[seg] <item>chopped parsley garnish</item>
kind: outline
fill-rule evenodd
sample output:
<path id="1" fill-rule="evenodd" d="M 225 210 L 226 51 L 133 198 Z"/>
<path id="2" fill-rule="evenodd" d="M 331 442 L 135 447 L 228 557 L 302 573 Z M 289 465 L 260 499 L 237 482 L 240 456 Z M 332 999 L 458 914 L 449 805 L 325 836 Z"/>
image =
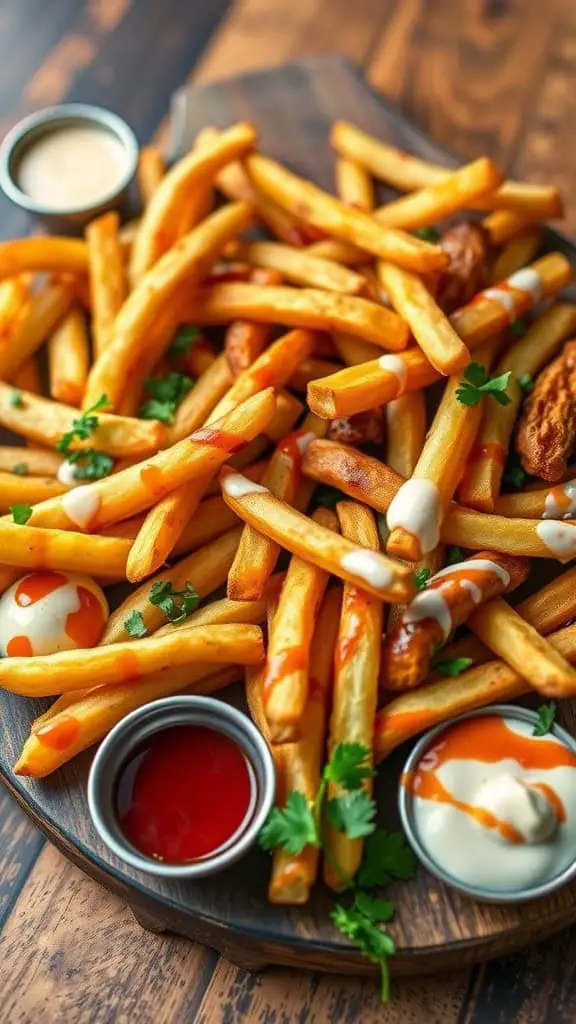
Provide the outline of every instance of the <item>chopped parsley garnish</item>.
<path id="1" fill-rule="evenodd" d="M 457 564 L 464 560 L 464 555 L 461 547 L 453 546 L 448 549 L 447 559 L 447 563 L 449 566 Z"/>
<path id="2" fill-rule="evenodd" d="M 426 567 L 421 567 L 416 569 L 414 574 L 415 580 L 415 585 L 418 590 L 422 590 L 427 586 L 432 574 L 430 569 Z"/>
<path id="3" fill-rule="evenodd" d="M 136 638 L 141 638 L 147 635 L 147 627 L 140 611 L 134 610 L 124 622 L 124 627 L 129 636 Z"/>
<path id="4" fill-rule="evenodd" d="M 191 347 L 202 337 L 202 331 L 198 326 L 192 325 L 184 325 L 177 332 L 167 351 L 169 355 L 180 357 L 186 355 Z"/>
<path id="5" fill-rule="evenodd" d="M 109 475 L 114 466 L 114 459 L 107 454 L 91 448 L 73 451 L 71 447 L 74 442 L 88 440 L 93 436 L 99 425 L 99 421 L 96 413 L 112 407 L 106 395 L 102 395 L 94 405 L 72 421 L 72 429 L 64 434 L 56 443 L 56 449 L 64 456 L 67 461 L 75 466 L 74 478 L 78 480 L 96 480 Z"/>
<path id="6" fill-rule="evenodd" d="M 502 406 L 510 404 L 511 400 L 506 390 L 510 376 L 511 370 L 490 379 L 486 370 L 481 364 L 473 362 L 465 369 L 463 379 L 456 391 L 456 399 L 465 406 L 475 406 L 487 395 L 491 396 Z"/>
<path id="7" fill-rule="evenodd" d="M 24 476 L 28 475 L 29 470 L 28 469 L 28 463 L 23 462 L 13 465 L 12 472 L 16 475 L 20 476 Z"/>
<path id="8" fill-rule="evenodd" d="M 168 425 L 173 423 L 175 414 L 182 400 L 189 392 L 194 384 L 193 379 L 183 373 L 173 372 L 163 379 L 147 379 L 145 386 L 151 398 L 142 404 L 139 411 L 139 417 L 146 419 L 156 419 Z"/>
<path id="9" fill-rule="evenodd" d="M 522 374 L 518 379 L 518 383 L 520 387 L 526 394 L 530 394 L 534 388 L 534 381 L 530 374 Z"/>
<path id="10" fill-rule="evenodd" d="M 438 242 L 440 238 L 439 232 L 433 227 L 429 226 L 427 226 L 416 229 L 413 234 L 420 239 L 427 242 L 433 243 L 433 244 Z"/>
<path id="11" fill-rule="evenodd" d="M 473 663 L 473 659 L 466 657 L 460 657 L 442 660 L 438 657 L 433 659 L 432 663 L 432 667 L 442 675 L 450 677 L 457 677 L 468 669 Z"/>
<path id="12" fill-rule="evenodd" d="M 540 706 L 537 710 L 538 721 L 533 730 L 533 736 L 542 736 L 549 733 L 555 721 L 556 704 L 553 700 Z"/>
<path id="13" fill-rule="evenodd" d="M 10 506 L 10 511 L 12 515 L 14 523 L 19 525 L 23 525 L 27 523 L 31 516 L 33 511 L 30 505 L 23 503 L 17 503 Z"/>
<path id="14" fill-rule="evenodd" d="M 174 591 L 171 581 L 166 580 L 153 583 L 150 591 L 149 602 L 160 609 L 171 623 L 176 624 L 183 621 L 196 610 L 200 602 L 200 596 L 191 584 L 187 583 L 182 591 Z"/>
<path id="15" fill-rule="evenodd" d="M 17 389 L 13 389 L 10 395 L 10 405 L 16 408 L 21 408 L 24 406 L 24 402 L 21 391 Z"/>

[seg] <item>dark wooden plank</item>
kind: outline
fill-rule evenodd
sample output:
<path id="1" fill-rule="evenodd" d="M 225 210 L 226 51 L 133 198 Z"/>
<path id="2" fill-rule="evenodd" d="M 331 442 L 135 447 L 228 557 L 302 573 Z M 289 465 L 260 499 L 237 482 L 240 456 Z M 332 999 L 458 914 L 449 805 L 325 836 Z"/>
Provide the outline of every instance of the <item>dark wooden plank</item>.
<path id="1" fill-rule="evenodd" d="M 42 836 L 4 788 L 0 788 L 0 930 L 10 914 L 20 891 L 27 878 L 44 843 Z"/>

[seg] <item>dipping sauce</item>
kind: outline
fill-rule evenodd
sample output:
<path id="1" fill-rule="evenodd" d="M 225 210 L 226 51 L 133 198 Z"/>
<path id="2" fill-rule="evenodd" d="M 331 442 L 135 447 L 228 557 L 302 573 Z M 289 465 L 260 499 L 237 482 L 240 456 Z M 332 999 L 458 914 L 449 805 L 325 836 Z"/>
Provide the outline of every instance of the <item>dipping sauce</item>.
<path id="1" fill-rule="evenodd" d="M 470 718 L 447 728 L 427 751 L 414 771 L 404 775 L 401 782 L 413 795 L 413 821 L 419 840 L 429 855 L 443 871 L 465 885 L 499 892 L 528 890 L 554 878 L 566 869 L 576 858 L 576 756 L 563 742 L 552 735 L 533 736 L 533 722 L 491 715 Z"/>
<path id="2" fill-rule="evenodd" d="M 79 210 L 92 204 L 96 205 L 119 188 L 127 172 L 129 156 L 122 143 L 115 135 L 103 128 L 82 124 L 73 124 L 57 127 L 33 139 L 19 160 L 16 177 L 20 189 L 48 210 L 65 212 Z"/>
<path id="3" fill-rule="evenodd" d="M 39 571 L 28 574 L 12 585 L 0 598 L 0 656 L 7 657 L 44 655 L 66 650 L 95 647 L 102 635 L 109 616 L 108 604 L 101 588 L 90 578 L 81 574 L 50 571 Z"/>
<path id="4" fill-rule="evenodd" d="M 223 850 L 239 838 L 251 821 L 256 803 L 256 780 L 251 764 L 238 744 L 223 733 L 203 726 L 183 725 L 168 728 L 153 734 L 135 750 L 125 764 L 118 780 L 115 800 L 118 822 L 125 836 L 139 852 L 151 858 L 174 864 L 196 861 Z"/>

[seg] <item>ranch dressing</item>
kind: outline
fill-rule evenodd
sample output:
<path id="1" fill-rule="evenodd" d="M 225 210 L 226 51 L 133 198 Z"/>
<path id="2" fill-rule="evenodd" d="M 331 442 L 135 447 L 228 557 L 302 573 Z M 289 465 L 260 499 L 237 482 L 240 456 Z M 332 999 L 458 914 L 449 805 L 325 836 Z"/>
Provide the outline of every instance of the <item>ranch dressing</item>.
<path id="1" fill-rule="evenodd" d="M 18 185 L 25 193 L 48 210 L 61 211 L 74 211 L 97 204 L 117 190 L 126 174 L 128 163 L 128 155 L 120 140 L 110 132 L 102 128 L 80 124 L 71 124 L 46 132 L 33 141 L 20 160 L 17 170 Z"/>
<path id="2" fill-rule="evenodd" d="M 444 871 L 463 884 L 498 892 L 511 892 L 535 887 L 557 876 L 573 862 L 576 854 L 576 757 L 563 742 L 550 734 L 539 737 L 532 735 L 533 723 L 494 715 L 485 715 L 464 720 L 446 729 L 421 759 L 415 771 L 403 777 L 402 783 L 413 794 L 415 827 L 421 842 L 429 855 Z"/>

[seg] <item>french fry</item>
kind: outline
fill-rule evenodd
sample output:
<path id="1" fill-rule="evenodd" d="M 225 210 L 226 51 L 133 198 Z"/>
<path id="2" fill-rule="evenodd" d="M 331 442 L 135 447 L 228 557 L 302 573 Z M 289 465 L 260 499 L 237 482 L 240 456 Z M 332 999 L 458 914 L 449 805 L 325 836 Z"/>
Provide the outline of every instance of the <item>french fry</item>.
<path id="1" fill-rule="evenodd" d="M 576 672 L 561 653 L 502 598 L 496 597 L 478 609 L 468 618 L 468 626 L 491 650 L 516 671 L 527 679 L 529 686 L 549 697 L 567 697 L 576 693 Z"/>
<path id="2" fill-rule="evenodd" d="M 267 346 L 272 338 L 272 328 L 270 324 L 256 323 L 248 321 L 240 320 L 230 324 L 225 333 L 224 348 L 230 369 L 235 378 L 250 366 Z M 247 279 L 259 284 L 272 285 L 282 284 L 283 278 L 281 274 L 272 269 L 258 268 L 250 272 Z"/>
<path id="3" fill-rule="evenodd" d="M 0 522 L 0 563 L 2 567 L 9 566 L 25 569 L 56 569 L 74 572 L 82 572 L 102 578 L 121 579 L 125 578 L 126 562 L 130 548 L 130 541 L 119 538 L 94 536 L 56 530 L 40 529 L 26 525 L 18 525 L 3 518 Z"/>
<path id="4" fill-rule="evenodd" d="M 439 571 L 431 577 L 425 588 L 418 593 L 394 628 L 389 627 L 382 647 L 381 684 L 385 690 L 401 690 L 413 688 L 426 680 L 434 654 L 444 644 L 455 629 L 472 618 L 477 606 L 500 594 L 514 589 L 527 578 L 528 561 L 487 551 L 480 553 Z"/>
<path id="5" fill-rule="evenodd" d="M 308 388 L 308 402 L 310 409 L 323 418 L 339 418 L 368 410 L 391 400 L 408 391 L 425 387 L 439 377 L 420 350 L 408 348 L 405 352 L 381 357 L 377 360 L 344 369 L 331 376 L 310 384 Z M 472 302 L 451 314 L 450 321 L 468 348 L 474 349 L 496 335 L 516 317 L 521 315 L 541 298 L 548 298 L 570 281 L 572 271 L 566 259 L 560 253 L 551 253 L 524 269 L 530 272 L 528 277 L 515 278 L 517 283 L 538 282 L 538 288 L 533 291 L 511 285 L 511 279 L 481 293 Z"/>
<path id="6" fill-rule="evenodd" d="M 278 270 L 288 283 L 353 295 L 360 294 L 365 288 L 365 279 L 354 271 L 328 260 L 324 260 L 309 254 L 305 248 L 298 249 L 281 243 L 263 241 L 241 244 L 236 251 L 236 256 L 250 265 Z"/>
<path id="7" fill-rule="evenodd" d="M 63 460 L 59 454 L 47 449 L 21 448 L 10 446 L 0 446 L 0 471 L 7 473 L 15 472 L 29 474 L 38 477 L 56 477 Z"/>
<path id="8" fill-rule="evenodd" d="M 73 293 L 70 285 L 57 280 L 50 280 L 40 289 L 31 295 L 26 305 L 24 314 L 18 318 L 18 329 L 0 336 L 0 379 L 9 380 L 28 358 L 34 354 L 66 312 L 72 301 Z"/>
<path id="9" fill-rule="evenodd" d="M 29 392 L 36 395 L 42 395 L 43 390 L 38 362 L 36 356 L 32 355 L 11 375 L 11 383 L 15 389 Z"/>
<path id="10" fill-rule="evenodd" d="M 88 374 L 89 362 L 89 347 L 85 318 L 79 307 L 73 305 L 50 336 L 47 344 L 50 391 L 51 396 L 58 401 L 74 406 L 81 405 Z"/>
<path id="11" fill-rule="evenodd" d="M 347 266 L 355 266 L 366 263 L 366 252 L 362 249 L 349 243 L 330 238 L 305 246 L 308 254 L 318 258 L 332 261 Z"/>
<path id="12" fill-rule="evenodd" d="M 332 333 L 333 342 L 337 352 L 345 365 L 350 366 L 355 366 L 379 358 L 380 353 L 377 347 L 370 343 L 346 333 L 337 331 Z"/>
<path id="13" fill-rule="evenodd" d="M 435 369 L 444 374 L 450 374 L 462 369 L 470 362 L 470 352 L 433 298 L 422 279 L 415 274 L 386 262 L 378 261 L 378 278 L 390 297 L 393 306 L 408 324 L 416 340 L 429 362 Z"/>
<path id="14" fill-rule="evenodd" d="M 374 255 L 391 261 L 419 272 L 426 272 L 446 265 L 447 257 L 440 247 L 422 241 L 399 230 L 378 225 L 371 216 L 346 204 L 325 192 L 310 182 L 298 177 L 270 159 L 260 155 L 251 155 L 245 162 L 249 176 L 256 187 L 293 215 L 304 219 L 310 224 L 339 240 L 350 243 Z"/>
<path id="15" fill-rule="evenodd" d="M 352 157 L 339 157 L 336 161 L 335 171 L 336 181 L 336 190 L 339 197 L 346 204 L 368 212 L 374 210 L 374 189 L 373 182 L 363 166 Z"/>
<path id="16" fill-rule="evenodd" d="M 226 244 L 253 220 L 251 208 L 243 204 L 231 204 L 211 215 L 168 250 L 142 278 L 126 300 L 116 318 L 112 335 L 105 349 L 92 368 L 86 390 L 85 403 L 88 408 L 104 392 L 114 407 L 118 405 L 133 366 L 138 364 L 142 348 L 146 348 L 146 336 L 163 306 L 167 304 L 179 284 L 185 279 L 187 288 L 200 281 L 213 261 Z"/>
<path id="17" fill-rule="evenodd" d="M 519 381 L 525 375 L 534 376 L 546 365 L 559 349 L 563 340 L 576 330 L 576 305 L 558 302 L 547 309 L 528 329 L 525 335 L 520 339 L 503 355 L 495 369 L 497 375 L 510 371 L 510 377 L 507 390 L 510 401 L 508 405 L 501 406 L 490 403 L 484 410 L 481 428 L 468 465 L 458 491 L 459 498 L 465 506 L 488 512 L 493 511 L 498 497 L 510 442 L 519 410 L 525 395 Z"/>
<path id="18" fill-rule="evenodd" d="M 146 349 L 142 353 L 137 366 L 133 367 L 123 389 L 121 398 L 118 403 L 117 413 L 126 416 L 136 416 L 144 399 L 145 385 L 147 380 L 153 373 L 160 362 L 174 334 L 177 324 L 178 315 L 176 310 L 169 305 L 158 316 L 150 330 L 147 340 Z"/>
<path id="19" fill-rule="evenodd" d="M 330 139 L 332 145 L 340 155 L 356 160 L 372 174 L 379 179 L 399 190 L 408 192 L 444 183 L 454 172 L 448 168 L 422 160 L 379 140 L 344 121 L 338 121 L 333 124 Z M 506 181 L 488 196 L 480 195 L 471 208 L 512 210 L 540 219 L 562 217 L 562 204 L 558 189 L 554 187 L 510 181 Z"/>
<path id="20" fill-rule="evenodd" d="M 262 633 L 260 627 L 247 625 L 196 626 L 186 630 L 140 640 L 130 644 L 117 644 L 85 650 L 65 651 L 40 657 L 5 658 L 0 668 L 1 685 L 9 691 L 26 696 L 47 696 L 85 687 L 90 684 L 104 686 L 127 681 L 135 686 L 142 677 L 155 672 L 165 671 L 180 665 L 192 666 L 201 660 L 204 665 L 218 663 L 258 664 L 264 657 Z"/>
<path id="21" fill-rule="evenodd" d="M 162 154 L 156 146 L 149 145 L 140 147 L 137 175 L 137 182 L 143 207 L 147 207 L 166 174 L 166 165 Z"/>
<path id="22" fill-rule="evenodd" d="M 409 194 L 378 208 L 374 214 L 375 219 L 383 225 L 408 230 L 435 223 L 473 204 L 475 200 L 495 190 L 502 183 L 504 176 L 487 157 L 482 157 L 449 173 L 442 180 L 419 189 Z"/>
<path id="23" fill-rule="evenodd" d="M 230 389 L 234 380 L 225 355 L 221 354 L 215 360 L 204 372 L 189 393 L 184 398 L 177 410 L 173 423 L 168 431 L 168 443 L 173 444 L 180 440 L 203 424 L 217 404 Z"/>
<path id="24" fill-rule="evenodd" d="M 386 513 L 393 498 L 403 483 L 403 479 L 387 465 L 372 457 L 356 449 L 338 442 L 323 439 L 319 439 L 307 445 L 302 462 L 302 471 L 305 477 L 341 489 L 343 493 L 358 501 L 363 502 L 381 513 Z"/>
<path id="25" fill-rule="evenodd" d="M 367 551 L 326 529 L 273 496 L 269 490 L 228 469 L 224 469 L 220 476 L 224 500 L 241 519 L 297 556 L 340 578 L 361 586 L 375 596 L 393 603 L 406 601 L 413 591 L 413 578 L 410 570 L 378 553 Z"/>
<path id="26" fill-rule="evenodd" d="M 310 382 L 319 379 L 323 376 L 330 375 L 340 368 L 339 365 L 331 361 L 319 359 L 311 357 L 302 361 L 292 376 L 289 381 L 290 387 L 299 392 L 305 393 Z"/>
<path id="27" fill-rule="evenodd" d="M 0 243 L 0 279 L 28 272 L 53 272 L 79 274 L 86 274 L 88 270 L 88 251 L 84 241 L 54 236 L 39 236 L 26 238 Z"/>
<path id="28" fill-rule="evenodd" d="M 95 482 L 74 488 L 64 496 L 44 502 L 34 507 L 31 523 L 63 529 L 79 529 L 91 532 L 147 509 L 173 490 L 193 480 L 198 480 L 217 470 L 230 456 L 259 434 L 272 417 L 276 403 L 272 390 L 268 389 L 239 406 L 215 425 L 195 432 L 176 444 L 152 457 Z"/>
<path id="29" fill-rule="evenodd" d="M 495 503 L 494 511 L 498 515 L 514 518 L 557 520 L 576 519 L 574 501 L 576 494 L 576 480 L 572 479 L 554 486 L 541 487 L 535 490 L 516 492 L 500 496 Z"/>
<path id="30" fill-rule="evenodd" d="M 67 486 L 62 484 L 53 477 L 48 477 L 28 475 L 28 471 L 22 475 L 0 470 L 0 512 L 7 512 L 12 505 L 19 504 L 31 505 L 63 493 L 68 490 Z M 13 461 L 18 449 L 11 449 Z"/>
<path id="31" fill-rule="evenodd" d="M 261 681 L 264 709 L 270 737 L 273 743 L 291 743 L 302 738 L 303 719 L 309 692 L 309 670 L 310 648 L 316 620 L 328 581 L 328 573 L 294 555 L 290 562 L 278 601 L 278 606 L 270 626 L 266 662 Z M 336 515 L 325 509 L 319 509 L 312 519 L 327 530 L 337 529 Z M 306 608 L 306 614 L 301 614 L 300 608 Z"/>
<path id="32" fill-rule="evenodd" d="M 425 399 L 423 391 L 411 391 L 388 403 L 385 407 L 386 419 L 386 454 L 385 461 L 392 470 L 406 479 L 412 475 L 423 448 L 427 431 Z"/>
<path id="33" fill-rule="evenodd" d="M 494 284 L 507 278 L 518 270 L 530 264 L 536 256 L 540 248 L 542 240 L 542 231 L 537 225 L 526 229 L 506 243 L 494 262 L 491 275 L 491 283 Z"/>
<path id="34" fill-rule="evenodd" d="M 334 692 L 329 734 L 329 748 L 333 750 L 340 743 L 357 743 L 372 751 L 374 717 L 376 712 L 383 622 L 383 608 L 381 602 L 353 584 L 345 583 L 341 617 L 335 652 Z M 364 844 L 363 839 L 350 839 L 343 833 L 328 827 L 326 831 L 326 856 L 324 862 L 324 880 L 330 888 L 339 891 L 349 885 L 349 878 L 354 876 L 362 859 Z M 378 552 L 380 548 L 380 540 L 373 514 L 363 506 L 350 502 L 342 502 L 337 505 L 338 518 L 344 536 L 365 548 Z M 342 791 L 332 783 L 328 788 L 328 798 L 340 796 Z M 365 792 L 372 793 L 372 778 L 364 779 Z M 366 760 L 372 764 L 372 756 Z"/>
<path id="35" fill-rule="evenodd" d="M 125 300 L 128 292 L 125 264 L 119 230 L 119 215 L 111 210 L 87 224 L 85 236 L 88 249 L 90 294 L 92 317 L 92 329 L 95 359 L 100 356 L 111 338 L 115 319 Z"/>
<path id="36" fill-rule="evenodd" d="M 12 321 L 25 304 L 30 292 L 30 281 L 28 273 L 6 278 L 0 282 L 0 337 L 9 328 Z"/>
<path id="37" fill-rule="evenodd" d="M 505 210 L 496 210 L 483 218 L 482 223 L 483 227 L 488 231 L 492 243 L 497 246 L 503 245 L 533 226 L 533 221 L 521 215 L 511 211 Z"/>
<path id="38" fill-rule="evenodd" d="M 191 291 L 187 299 L 187 312 L 192 320 L 205 324 L 215 324 L 236 319 L 243 319 L 267 323 L 279 323 L 294 327 L 324 330 L 338 329 L 346 331 L 389 350 L 404 349 L 408 340 L 408 328 L 396 314 L 364 298 L 311 289 L 298 289 L 285 286 L 263 286 L 251 283 L 231 282 Z"/>
<path id="39" fill-rule="evenodd" d="M 189 583 L 202 599 L 224 583 L 240 539 L 240 528 L 236 527 L 155 576 L 133 591 L 111 615 L 100 644 L 115 644 L 119 642 L 128 642 L 131 638 L 126 628 L 126 622 L 136 611 L 142 616 L 143 624 L 150 635 L 166 623 L 166 616 L 158 606 L 152 604 L 149 600 L 153 585 L 160 582 L 171 582 L 174 591 L 182 591 Z"/>
<path id="40" fill-rule="evenodd" d="M 521 696 L 530 690 L 530 686 L 524 678 L 499 659 L 464 672 L 457 678 L 442 679 L 401 695 L 377 712 L 375 726 L 375 745 L 376 761 L 380 762 L 405 740 L 440 723 L 472 710 L 494 703 L 503 703 Z M 576 626 L 572 625 L 553 634 L 550 638 L 551 645 L 565 658 L 572 662 L 576 661 Z"/>

